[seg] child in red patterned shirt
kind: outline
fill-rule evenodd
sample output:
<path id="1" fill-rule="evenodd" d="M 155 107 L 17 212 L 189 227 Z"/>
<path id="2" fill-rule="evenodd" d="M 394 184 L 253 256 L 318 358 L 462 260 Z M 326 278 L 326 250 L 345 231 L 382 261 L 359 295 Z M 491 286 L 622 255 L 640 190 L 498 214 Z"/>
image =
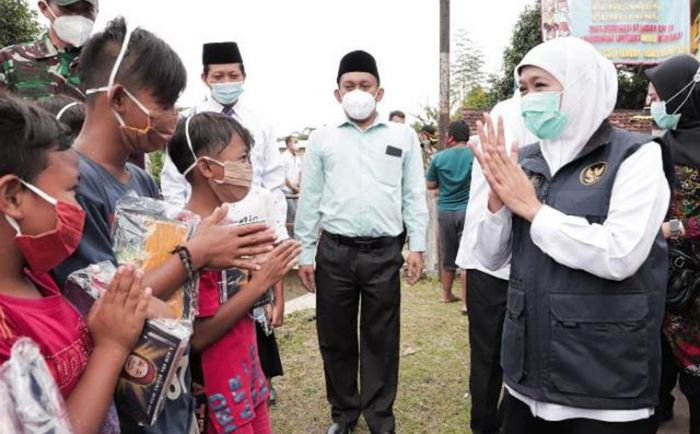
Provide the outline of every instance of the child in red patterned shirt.
<path id="1" fill-rule="evenodd" d="M 75 250 L 82 234 L 85 214 L 76 201 L 74 191 L 78 181 L 78 159 L 66 138 L 64 129 L 51 115 L 39 108 L 0 93 L 0 258 L 0 364 L 9 359 L 13 344 L 21 337 L 28 337 L 36 342 L 66 402 L 67 412 L 75 433 L 94 433 L 103 429 L 121 370 L 143 327 L 151 290 L 142 290 L 140 274 L 130 267 L 120 269 L 107 292 L 97 301 L 86 320 L 63 298 L 55 281 L 49 272 Z M 116 424 L 113 433 L 120 429 Z"/>
<path id="2" fill-rule="evenodd" d="M 271 286 L 280 281 L 295 264 L 301 249 L 299 243 L 292 241 L 283 241 L 261 261 L 261 269 L 253 273 L 250 280 L 245 273 L 237 269 L 203 271 L 200 275 L 199 313 L 191 343 L 193 353 L 200 353 L 201 374 L 207 402 L 208 417 L 206 432 L 218 433 L 263 434 L 271 432 L 266 400 L 270 392 L 258 359 L 255 325 L 247 313 Z M 252 172 L 249 155 L 253 140 L 249 132 L 231 117 L 218 113 L 200 113 L 181 121 L 168 147 L 169 155 L 175 165 L 191 184 L 192 194 L 186 208 L 204 219 L 217 211 L 224 204 L 241 202 L 251 190 Z"/>

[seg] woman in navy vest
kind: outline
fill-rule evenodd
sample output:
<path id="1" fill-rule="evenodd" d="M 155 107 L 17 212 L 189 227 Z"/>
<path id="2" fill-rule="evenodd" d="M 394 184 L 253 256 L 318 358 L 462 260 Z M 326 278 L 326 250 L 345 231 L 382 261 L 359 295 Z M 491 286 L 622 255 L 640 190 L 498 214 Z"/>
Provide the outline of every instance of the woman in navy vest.
<path id="1" fill-rule="evenodd" d="M 663 232 L 673 250 L 673 263 L 677 263 L 678 251 L 699 261 L 700 255 L 700 61 L 688 55 L 680 55 L 669 59 L 661 64 L 645 72 L 650 81 L 651 112 L 658 126 L 667 131 L 661 138 L 672 151 L 676 179 L 671 209 L 663 226 Z M 668 341 L 662 342 L 664 351 L 660 404 L 657 409 L 658 417 L 662 422 L 671 418 L 673 401 L 671 392 L 677 381 L 688 400 L 690 409 L 690 433 L 700 433 L 700 311 L 692 296 L 680 297 L 674 291 L 690 290 L 684 281 L 669 287 L 669 298 L 689 298 L 687 306 L 682 307 L 677 304 L 666 313 L 663 329 Z"/>
<path id="2" fill-rule="evenodd" d="M 479 128 L 482 150 L 474 149 L 491 189 L 486 216 L 479 226 L 476 253 L 484 265 L 495 270 L 510 262 L 511 272 L 502 344 L 502 364 L 509 403 L 504 424 L 504 434 L 533 433 L 598 434 L 602 433 L 647 434 L 652 427 L 651 416 L 658 399 L 660 371 L 660 331 L 663 314 L 667 273 L 667 249 L 660 230 L 671 196 L 663 169 L 661 148 L 651 137 L 614 128 L 608 120 L 615 106 L 618 86 L 615 67 L 589 44 L 577 38 L 560 38 L 543 43 L 530 51 L 515 70 L 522 97 L 521 111 L 525 124 L 540 142 L 505 153 L 502 120 L 494 124 L 488 116 Z"/>

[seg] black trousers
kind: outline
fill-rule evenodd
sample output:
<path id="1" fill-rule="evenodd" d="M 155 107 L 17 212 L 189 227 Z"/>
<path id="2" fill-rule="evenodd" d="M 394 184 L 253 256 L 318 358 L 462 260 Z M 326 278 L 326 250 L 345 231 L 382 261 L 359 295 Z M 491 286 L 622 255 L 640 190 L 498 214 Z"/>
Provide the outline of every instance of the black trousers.
<path id="1" fill-rule="evenodd" d="M 363 414 L 372 433 L 395 430 L 393 407 L 397 391 L 399 359 L 400 317 L 400 268 L 403 263 L 402 244 L 399 239 L 389 245 L 365 252 L 343 244 L 323 234 L 318 247 L 316 271 L 317 329 L 320 348 L 324 364 L 327 396 L 332 408 L 333 421 L 341 423 L 353 423 Z M 358 346 L 358 308 L 360 312 L 359 342 Z M 358 392 L 358 366 L 359 370 L 360 386 Z"/>
<path id="2" fill-rule="evenodd" d="M 690 417 L 690 434 L 700 434 L 700 377 L 691 375 L 681 370 L 679 373 L 679 384 L 681 390 L 688 400 Z"/>
<path id="3" fill-rule="evenodd" d="M 615 423 L 598 421 L 589 419 L 572 419 L 556 422 L 547 421 L 533 416 L 529 407 L 517 399 L 508 395 L 503 429 L 502 434 L 648 434 L 653 432 L 653 422 L 650 418 L 636 421 Z"/>
<path id="4" fill-rule="evenodd" d="M 690 418 L 690 434 L 700 434 L 700 377 L 691 375 L 679 368 L 672 353 L 666 337 L 662 335 L 662 357 L 663 357 L 661 386 L 660 395 L 660 403 L 656 410 L 655 418 L 657 423 L 657 429 L 659 424 L 659 420 L 663 415 L 670 416 L 673 412 L 674 397 L 670 394 L 678 382 L 682 392 L 686 397 L 688 402 Z"/>
<path id="5" fill-rule="evenodd" d="M 474 433 L 487 434 L 498 433 L 500 426 L 499 413 L 498 408 L 502 385 L 502 369 L 500 363 L 502 330 L 506 306 L 508 282 L 477 270 L 469 269 L 467 273 L 469 292 L 467 303 L 469 314 L 470 365 L 469 388 L 472 403 L 471 412 L 471 428 Z"/>
<path id="6" fill-rule="evenodd" d="M 659 399 L 659 404 L 656 408 L 653 418 L 658 426 L 662 420 L 666 420 L 671 418 L 673 414 L 673 408 L 675 400 L 672 393 L 678 382 L 679 374 L 679 370 L 676 364 L 666 337 L 661 332 L 662 365 L 660 386 Z"/>

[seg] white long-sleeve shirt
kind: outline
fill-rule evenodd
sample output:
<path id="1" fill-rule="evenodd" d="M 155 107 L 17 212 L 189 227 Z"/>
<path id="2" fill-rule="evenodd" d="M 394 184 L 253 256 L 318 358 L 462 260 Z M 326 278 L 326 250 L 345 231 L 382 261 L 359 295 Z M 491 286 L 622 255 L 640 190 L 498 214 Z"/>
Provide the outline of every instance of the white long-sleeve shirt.
<path id="1" fill-rule="evenodd" d="M 496 270 L 489 270 L 481 264 L 475 254 L 478 228 L 487 206 L 489 187 L 484 177 L 483 172 L 476 158 L 472 167 L 469 200 L 466 212 L 465 224 L 456 260 L 457 265 L 464 269 L 475 269 L 506 281 L 510 273 L 510 267 L 506 265 Z M 515 140 L 521 147 L 536 142 L 537 138 L 528 131 L 524 124 L 520 111 L 520 95 L 517 91 L 513 97 L 498 103 L 492 110 L 490 114 L 492 119 L 503 118 L 504 126 L 506 151 L 510 153 L 510 147 Z"/>
<path id="2" fill-rule="evenodd" d="M 301 180 L 302 159 L 301 156 L 292 154 L 290 150 L 285 150 L 281 155 L 281 162 L 284 169 L 285 177 L 285 185 L 281 188 L 287 197 L 298 197 L 298 193 L 294 193 L 291 189 L 287 187 L 286 182 L 298 188 L 299 188 Z"/>
<path id="3" fill-rule="evenodd" d="M 260 118 L 246 103 L 244 99 L 240 99 L 233 107 L 234 112 L 233 117 L 251 132 L 255 142 L 251 154 L 251 161 L 253 168 L 253 185 L 265 188 L 273 193 L 279 200 L 282 215 L 286 215 L 286 204 L 282 190 L 285 179 L 285 175 L 277 143 L 271 125 Z M 170 159 L 166 158 L 161 175 L 161 188 L 164 199 L 175 206 L 183 207 L 189 198 L 190 192 L 190 187 L 185 177 L 181 175 Z M 210 98 L 193 108 L 195 113 L 207 111 L 218 112 L 223 112 L 224 106 Z"/>
<path id="4" fill-rule="evenodd" d="M 607 219 L 603 224 L 591 224 L 584 218 L 564 214 L 548 206 L 544 205 L 532 221 L 530 235 L 535 245 L 557 262 L 572 269 L 582 270 L 604 279 L 621 281 L 636 273 L 648 256 L 666 214 L 670 198 L 670 190 L 663 171 L 661 149 L 657 143 L 653 142 L 644 145 L 621 164 L 612 191 Z M 510 263 L 511 253 L 512 215 L 505 207 L 495 213 L 486 210 L 478 229 L 475 253 L 481 263 L 490 269 L 496 270 Z M 622 422 L 649 418 L 653 413 L 653 408 L 630 410 L 607 410 L 585 409 L 535 401 L 508 388 L 511 394 L 529 406 L 534 416 L 547 420 L 554 421 L 576 418 L 585 418 L 610 422 Z"/>

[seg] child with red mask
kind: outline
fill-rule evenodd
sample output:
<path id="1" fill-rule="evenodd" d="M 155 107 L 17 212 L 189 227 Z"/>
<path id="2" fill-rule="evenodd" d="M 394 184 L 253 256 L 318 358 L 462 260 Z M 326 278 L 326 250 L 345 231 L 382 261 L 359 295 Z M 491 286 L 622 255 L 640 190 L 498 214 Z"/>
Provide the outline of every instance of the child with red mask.
<path id="1" fill-rule="evenodd" d="M 0 364 L 9 359 L 13 344 L 21 337 L 28 337 L 36 342 L 65 400 L 69 418 L 76 433 L 119 432 L 112 413 L 112 425 L 106 424 L 111 406 L 113 393 L 123 366 L 142 330 L 150 296 L 150 289 L 142 290 L 142 275 L 131 266 L 120 268 L 109 289 L 95 304 L 86 320 L 63 298 L 55 281 L 48 273 L 75 250 L 81 236 L 85 215 L 75 198 L 75 190 L 78 180 L 78 161 L 75 152 L 70 149 L 68 133 L 50 114 L 39 108 L 6 95 L 0 94 L 0 258 Z"/>
<path id="2" fill-rule="evenodd" d="M 264 434 L 271 433 L 267 404 L 269 389 L 258 358 L 255 325 L 249 313 L 256 302 L 293 267 L 301 250 L 299 242 L 281 241 L 274 250 L 267 255 L 260 270 L 254 271 L 249 279 L 245 272 L 235 268 L 205 271 L 200 274 L 199 289 L 199 313 L 191 343 L 196 359 L 199 355 L 201 370 L 201 379 L 207 402 L 208 417 L 205 432 L 210 433 Z M 192 193 L 186 208 L 203 219 L 214 213 L 224 203 L 232 204 L 232 215 L 237 216 L 234 224 L 243 225 L 276 215 L 276 208 L 268 202 L 272 194 L 264 190 L 251 190 L 252 172 L 249 155 L 253 140 L 249 132 L 231 117 L 218 113 L 204 112 L 181 121 L 168 147 L 168 153 L 174 164 L 192 186 Z M 281 240 L 286 232 L 283 227 L 277 240 Z"/>
<path id="3" fill-rule="evenodd" d="M 117 201 L 131 191 L 140 196 L 158 199 L 160 195 L 157 184 L 144 170 L 127 162 L 131 154 L 152 152 L 163 149 L 175 128 L 178 115 L 174 104 L 186 85 L 186 71 L 178 55 L 166 42 L 145 29 L 128 27 L 123 18 L 117 18 L 107 24 L 104 30 L 94 35 L 82 49 L 80 59 L 81 81 L 87 94 L 85 123 L 73 146 L 78 153 L 80 177 L 75 196 L 86 212 L 85 228 L 77 250 L 54 271 L 60 285 L 64 284 L 68 275 L 91 264 L 108 260 L 117 263 L 110 235 Z M 155 297 L 166 300 L 200 269 L 236 266 L 255 269 L 259 266 L 252 261 L 240 258 L 270 252 L 275 235 L 263 224 L 235 228 L 218 224 L 226 215 L 226 208 L 221 208 L 200 224 L 198 232 L 159 267 L 144 273 L 144 285 L 151 287 Z M 190 389 L 190 376 L 186 356 L 178 368 L 158 420 L 151 426 L 138 426 L 133 420 L 120 414 L 121 430 L 130 434 L 190 433 L 194 423 L 194 405 Z"/>

